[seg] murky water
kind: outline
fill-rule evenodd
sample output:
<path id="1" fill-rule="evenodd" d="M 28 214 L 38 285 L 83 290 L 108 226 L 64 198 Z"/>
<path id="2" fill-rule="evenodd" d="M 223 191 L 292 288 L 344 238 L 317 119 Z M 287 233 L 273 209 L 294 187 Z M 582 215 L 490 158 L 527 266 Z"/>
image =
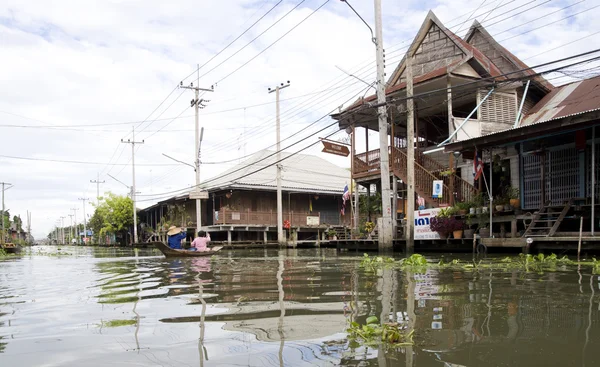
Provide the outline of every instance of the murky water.
<path id="1" fill-rule="evenodd" d="M 213 258 L 167 259 L 154 250 L 133 250 L 62 248 L 68 255 L 52 256 L 56 248 L 34 248 L 33 254 L 0 262 L 0 366 L 330 366 L 595 366 L 599 365 L 600 280 L 587 269 L 538 274 L 534 272 L 486 270 L 432 270 L 419 274 L 396 270 L 384 270 L 376 274 L 367 274 L 357 266 L 361 257 L 345 254 L 339 255 L 333 250 L 264 250 L 226 251 Z M 380 349 L 356 346 L 349 342 L 345 331 L 350 321 L 363 322 L 372 315 L 406 324 L 415 330 L 414 347 Z"/>

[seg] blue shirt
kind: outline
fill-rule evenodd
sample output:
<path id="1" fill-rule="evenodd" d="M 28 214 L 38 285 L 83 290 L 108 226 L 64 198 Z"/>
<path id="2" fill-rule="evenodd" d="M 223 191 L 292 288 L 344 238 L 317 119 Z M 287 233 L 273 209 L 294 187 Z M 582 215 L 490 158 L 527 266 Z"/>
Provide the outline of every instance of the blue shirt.
<path id="1" fill-rule="evenodd" d="M 168 237 L 168 243 L 170 248 L 175 249 L 181 249 L 181 241 L 187 237 L 186 233 L 182 233 Z"/>

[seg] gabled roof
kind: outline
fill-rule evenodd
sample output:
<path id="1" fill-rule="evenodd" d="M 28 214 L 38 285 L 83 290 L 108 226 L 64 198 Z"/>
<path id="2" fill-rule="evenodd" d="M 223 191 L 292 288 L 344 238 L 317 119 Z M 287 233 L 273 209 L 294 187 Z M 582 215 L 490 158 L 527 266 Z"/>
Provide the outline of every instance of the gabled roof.
<path id="1" fill-rule="evenodd" d="M 446 28 L 433 12 L 429 11 L 416 36 L 407 52 L 388 80 L 387 85 L 392 86 L 399 84 L 400 78 L 406 67 L 406 55 L 414 56 L 421 44 L 424 40 L 432 26 L 436 25 L 445 37 L 449 39 L 462 51 L 463 55 L 462 63 L 473 58 L 483 66 L 490 76 L 498 76 L 502 74 L 498 68 L 481 52 L 467 42 L 466 42 Z M 419 75 L 415 75 L 417 78 Z M 448 67 L 449 65 L 444 66 Z"/>
<path id="2" fill-rule="evenodd" d="M 444 65 L 420 75 L 414 75 L 413 81 L 414 85 L 445 76 L 452 73 L 463 65 L 469 64 L 480 77 L 487 77 L 502 78 L 502 73 L 491 60 L 475 47 L 462 39 L 447 29 L 435 15 L 432 11 L 429 11 L 420 29 L 410 47 L 406 55 L 414 56 L 424 40 L 432 26 L 436 26 L 462 53 L 462 57 L 449 61 Z M 406 88 L 406 82 L 400 80 L 405 68 L 406 54 L 388 80 L 386 87 L 386 96 Z M 370 96 L 356 100 L 353 104 L 343 110 L 344 112 L 352 110 L 362 105 L 366 102 L 374 101 L 377 95 L 370 95 Z M 342 115 L 334 114 L 334 119 Z"/>
<path id="3" fill-rule="evenodd" d="M 517 70 L 527 69 L 521 73 L 528 75 L 534 75 L 537 73 L 511 52 L 497 42 L 477 20 L 474 21 L 465 37 L 466 42 L 469 44 L 478 31 L 489 44 L 493 48 L 504 56 L 504 58 L 514 65 Z M 538 75 L 537 75 L 532 78 L 546 93 L 550 91 L 555 87 L 543 77 Z M 515 77 L 515 75 L 511 75 L 510 78 Z M 505 73 L 508 71 L 502 71 Z"/>
<path id="4" fill-rule="evenodd" d="M 282 167 L 282 188 L 286 191 L 295 191 L 326 194 L 342 194 L 345 185 L 350 183 L 350 172 L 346 169 L 337 166 L 315 155 L 299 154 L 293 155 L 282 151 L 281 158 L 288 158 L 279 163 Z M 272 151 L 262 150 L 241 163 L 218 175 L 216 179 L 207 179 L 202 186 L 209 191 L 215 191 L 232 188 L 244 189 L 276 190 L 276 165 L 277 157 Z M 252 173 L 262 168 L 266 168 L 258 172 Z"/>

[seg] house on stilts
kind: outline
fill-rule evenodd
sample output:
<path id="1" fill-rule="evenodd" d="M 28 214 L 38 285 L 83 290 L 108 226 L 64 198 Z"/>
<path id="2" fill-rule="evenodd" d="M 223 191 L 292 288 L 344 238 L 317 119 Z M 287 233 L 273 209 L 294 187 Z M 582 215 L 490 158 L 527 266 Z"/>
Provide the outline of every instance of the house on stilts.
<path id="1" fill-rule="evenodd" d="M 495 40 L 478 21 L 474 21 L 464 38 L 459 37 L 443 25 L 433 12 L 429 12 L 405 56 L 386 81 L 386 98 L 388 113 L 388 148 L 392 194 L 392 208 L 401 229 L 407 200 L 414 200 L 420 209 L 447 207 L 460 203 L 489 208 L 490 202 L 507 201 L 501 212 L 493 208 L 492 224 L 484 223 L 482 217 L 468 221 L 475 227 L 488 227 L 493 236 L 521 238 L 553 236 L 562 231 L 561 223 L 567 218 L 577 218 L 591 214 L 593 197 L 597 194 L 598 153 L 595 147 L 594 127 L 600 105 L 598 77 L 557 88 Z M 352 147 L 352 176 L 359 186 L 380 191 L 382 175 L 380 171 L 380 149 L 369 149 L 369 131 L 379 131 L 376 96 L 372 95 L 358 100 L 332 117 L 338 121 L 340 128 L 354 131 L 353 143 L 359 134 L 365 134 L 365 145 Z M 406 75 L 407 57 L 412 61 L 415 140 L 407 143 Z M 414 164 L 416 198 L 406 198 L 407 164 Z M 443 183 L 442 197 L 433 197 L 434 181 Z M 415 162 L 407 162 L 407 144 L 414 144 Z M 474 160 L 480 157 L 482 172 L 474 181 Z M 509 207 L 508 196 L 521 202 L 518 208 Z M 587 204 L 591 213 L 574 212 L 574 208 L 580 209 Z M 593 228 L 587 218 L 587 228 Z"/>

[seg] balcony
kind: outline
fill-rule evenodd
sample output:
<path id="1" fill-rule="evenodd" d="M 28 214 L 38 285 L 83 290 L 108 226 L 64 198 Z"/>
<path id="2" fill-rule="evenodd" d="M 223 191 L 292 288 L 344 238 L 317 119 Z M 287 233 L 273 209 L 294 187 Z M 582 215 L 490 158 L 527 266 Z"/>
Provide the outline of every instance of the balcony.
<path id="1" fill-rule="evenodd" d="M 273 227 L 277 226 L 277 215 L 276 211 L 262 212 L 247 210 L 240 210 L 236 211 L 223 209 L 214 213 L 213 221 L 214 225 L 241 225 L 265 227 Z M 348 225 L 350 222 L 350 210 L 348 209 L 345 216 L 341 216 L 339 212 L 289 212 L 283 211 L 283 221 L 289 220 L 292 227 L 325 227 L 333 225 Z"/>

